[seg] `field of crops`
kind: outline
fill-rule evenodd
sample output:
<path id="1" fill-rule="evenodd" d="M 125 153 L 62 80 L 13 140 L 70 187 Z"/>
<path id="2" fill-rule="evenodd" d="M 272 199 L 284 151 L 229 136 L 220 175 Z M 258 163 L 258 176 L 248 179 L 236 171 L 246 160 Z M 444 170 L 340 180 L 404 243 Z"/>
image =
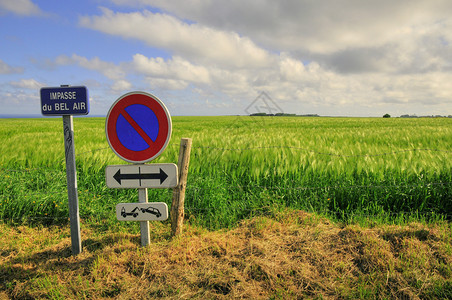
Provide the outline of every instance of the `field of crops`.
<path id="1" fill-rule="evenodd" d="M 411 220 L 452 219 L 452 119 L 441 118 L 423 119 L 261 117 L 231 117 L 173 117 L 173 133 L 169 146 L 155 162 L 177 162 L 180 138 L 191 137 L 193 141 L 185 204 L 187 221 L 211 229 L 234 226 L 238 221 L 256 215 L 269 214 L 288 207 L 317 213 L 346 222 L 405 222 Z M 68 217 L 62 118 L 43 118 L 39 119 L 0 119 L 0 219 L 7 222 L 46 223 L 66 222 Z M 126 163 L 117 157 L 109 147 L 105 137 L 104 118 L 74 118 L 74 125 L 80 211 L 81 218 L 111 228 L 125 226 L 139 228 L 138 224 L 125 224 L 115 220 L 115 204 L 122 202 L 137 202 L 137 190 L 108 189 L 105 184 L 105 165 Z M 149 202 L 162 201 L 171 204 L 171 190 L 149 190 Z"/>

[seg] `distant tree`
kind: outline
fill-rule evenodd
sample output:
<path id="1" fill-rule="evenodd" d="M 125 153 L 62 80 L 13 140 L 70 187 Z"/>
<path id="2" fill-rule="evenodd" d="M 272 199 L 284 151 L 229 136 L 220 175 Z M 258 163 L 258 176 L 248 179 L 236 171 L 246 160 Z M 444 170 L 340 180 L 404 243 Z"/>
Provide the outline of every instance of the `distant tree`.
<path id="1" fill-rule="evenodd" d="M 388 118 L 392 117 L 388 114 L 386 114 L 382 116 L 384 117 L 382 118 Z"/>

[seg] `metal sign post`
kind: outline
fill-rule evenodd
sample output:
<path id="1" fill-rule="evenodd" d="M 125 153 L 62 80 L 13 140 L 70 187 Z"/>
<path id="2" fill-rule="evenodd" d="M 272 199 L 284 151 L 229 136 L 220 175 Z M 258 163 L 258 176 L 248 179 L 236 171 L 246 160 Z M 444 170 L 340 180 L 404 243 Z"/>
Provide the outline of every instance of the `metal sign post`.
<path id="1" fill-rule="evenodd" d="M 141 246 L 145 247 L 149 245 L 150 243 L 150 231 L 149 222 L 147 221 L 140 221 L 141 241 Z M 148 192 L 147 188 L 139 188 L 138 191 L 139 202 L 142 203 L 148 203 Z"/>
<path id="2" fill-rule="evenodd" d="M 168 211 L 167 206 L 160 203 L 148 203 L 148 188 L 170 188 L 178 185 L 178 173 L 176 164 L 143 164 L 158 157 L 167 146 L 171 136 L 172 124 L 170 115 L 165 105 L 156 97 L 148 93 L 138 91 L 125 94 L 115 101 L 107 114 L 105 128 L 107 140 L 111 148 L 118 157 L 135 165 L 124 165 L 106 166 L 106 183 L 109 188 L 138 188 L 139 205 L 133 204 L 129 205 L 121 204 L 119 209 L 117 206 L 117 219 L 123 221 L 130 221 L 135 220 L 140 221 L 141 235 L 141 245 L 146 246 L 150 244 L 149 220 L 164 220 L 168 218 Z"/>
<path id="3" fill-rule="evenodd" d="M 76 255 L 82 252 L 80 226 L 79 207 L 78 200 L 77 181 L 76 170 L 75 155 L 74 140 L 73 117 L 72 115 L 64 115 L 63 118 L 64 136 L 66 167 L 67 184 L 69 208 L 70 225 L 72 248 L 72 253 Z"/>
<path id="4" fill-rule="evenodd" d="M 67 183 L 69 212 L 72 249 L 72 255 L 80 254 L 82 250 L 80 228 L 79 206 L 78 199 L 77 182 L 75 156 L 74 139 L 73 115 L 87 115 L 89 112 L 89 100 L 87 88 L 83 86 L 72 87 L 68 85 L 62 85 L 59 87 L 45 87 L 40 89 L 41 109 L 41 113 L 45 116 L 63 116 L 64 139 Z"/>

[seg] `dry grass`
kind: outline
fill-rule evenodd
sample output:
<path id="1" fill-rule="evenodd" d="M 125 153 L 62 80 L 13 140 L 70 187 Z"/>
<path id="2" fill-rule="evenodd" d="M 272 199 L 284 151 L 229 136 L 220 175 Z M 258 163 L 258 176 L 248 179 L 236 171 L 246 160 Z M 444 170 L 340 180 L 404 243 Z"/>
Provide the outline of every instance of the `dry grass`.
<path id="1" fill-rule="evenodd" d="M 231 230 L 210 232 L 199 228 L 187 227 L 183 235 L 174 239 L 169 238 L 169 224 L 152 223 L 153 241 L 150 247 L 140 248 L 140 236 L 123 233 L 98 233 L 82 225 L 83 253 L 75 257 L 71 256 L 69 228 L 47 228 L 12 227 L 0 224 L 0 298 L 24 299 L 39 298 L 63 299 L 86 298 L 151 299 L 155 298 L 188 299 L 194 298 L 215 299 L 245 298 L 250 299 L 286 299 L 309 298 L 317 299 L 396 298 L 452 298 L 452 237 L 450 224 L 430 225 L 412 224 L 405 226 L 384 225 L 373 228 L 363 228 L 355 225 L 341 226 L 318 216 L 298 211 L 280 213 L 274 218 L 259 217 L 244 221 L 236 228 Z"/>

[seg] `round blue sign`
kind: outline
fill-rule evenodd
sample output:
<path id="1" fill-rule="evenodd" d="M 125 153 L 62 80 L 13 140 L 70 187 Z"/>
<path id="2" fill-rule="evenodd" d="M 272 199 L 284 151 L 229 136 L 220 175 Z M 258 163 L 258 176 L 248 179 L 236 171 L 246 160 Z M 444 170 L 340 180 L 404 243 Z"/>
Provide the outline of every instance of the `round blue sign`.
<path id="1" fill-rule="evenodd" d="M 157 98 L 150 94 L 142 92 L 132 92 L 122 96 L 113 104 L 108 113 L 106 121 L 106 129 L 107 141 L 114 152 L 121 158 L 129 162 L 136 163 L 143 163 L 152 160 L 162 153 L 168 144 L 171 134 L 171 119 L 168 111 L 163 103 Z"/>
<path id="2" fill-rule="evenodd" d="M 159 129 L 158 119 L 153 111 L 147 106 L 140 104 L 133 104 L 124 108 L 125 111 L 137 124 L 145 133 L 147 137 L 142 137 L 139 133 L 126 119 L 123 114 L 119 115 L 116 124 L 116 130 L 119 141 L 127 148 L 133 151 L 142 151 L 148 149 L 150 145 L 146 141 L 149 137 L 154 142 L 156 141 Z"/>

